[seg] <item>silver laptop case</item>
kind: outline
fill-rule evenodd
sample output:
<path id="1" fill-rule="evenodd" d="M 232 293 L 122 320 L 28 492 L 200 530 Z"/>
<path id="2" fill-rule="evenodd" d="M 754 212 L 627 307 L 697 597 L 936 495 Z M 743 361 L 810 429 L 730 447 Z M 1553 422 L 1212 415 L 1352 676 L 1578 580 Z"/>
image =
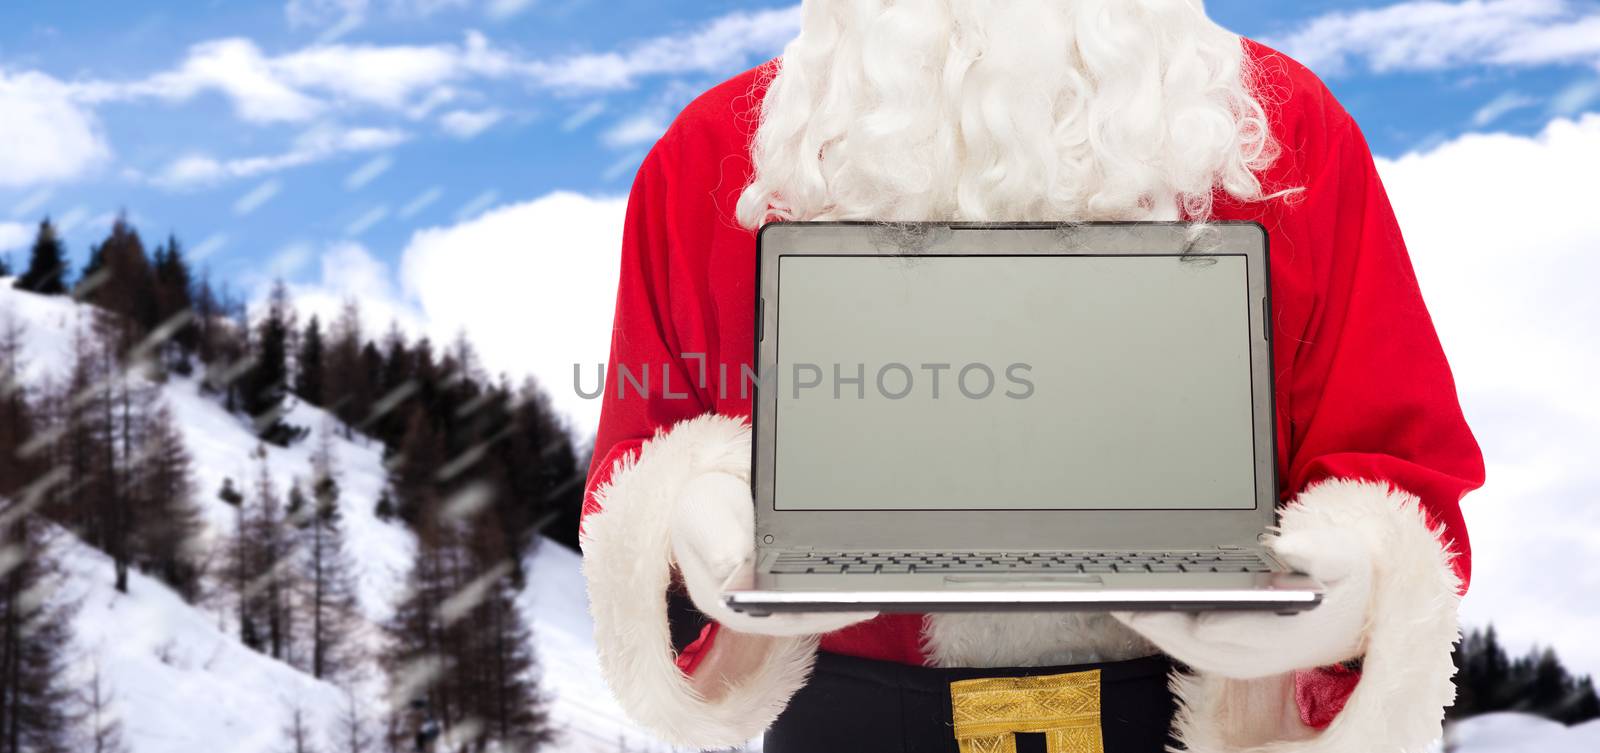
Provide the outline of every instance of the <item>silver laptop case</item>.
<path id="1" fill-rule="evenodd" d="M 1275 522 L 1276 484 L 1267 235 L 1254 223 L 1213 223 L 1201 229 L 1178 223 L 996 224 L 774 223 L 758 233 L 753 482 L 757 559 L 725 587 L 724 601 L 742 611 L 1092 609 L 1309 609 L 1321 598 L 1316 583 L 1272 560 L 1259 538 Z"/>

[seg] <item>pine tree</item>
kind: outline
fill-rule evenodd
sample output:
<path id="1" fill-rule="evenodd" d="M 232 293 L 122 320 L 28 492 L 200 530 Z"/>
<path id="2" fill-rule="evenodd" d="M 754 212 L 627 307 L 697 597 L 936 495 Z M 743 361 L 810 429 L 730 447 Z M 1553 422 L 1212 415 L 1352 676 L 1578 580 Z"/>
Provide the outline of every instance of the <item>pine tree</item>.
<path id="1" fill-rule="evenodd" d="M 41 221 L 33 244 L 27 269 L 12 283 L 16 289 L 49 295 L 62 295 L 68 290 L 65 282 L 68 270 L 65 250 L 58 233 L 49 218 Z"/>
<path id="2" fill-rule="evenodd" d="M 116 316 L 109 318 L 108 328 L 117 354 L 129 354 L 158 323 L 156 286 L 154 272 L 140 236 L 124 215 L 118 215 L 106 239 L 100 243 L 93 257 L 93 273 L 86 271 L 85 278 L 93 277 L 97 280 L 85 294 L 87 300 Z"/>
<path id="3" fill-rule="evenodd" d="M 199 343 L 199 326 L 194 320 L 193 276 L 176 237 L 169 235 L 167 242 L 156 249 L 154 261 L 155 320 L 170 328 L 170 346 L 161 348 L 166 365 L 182 370 L 187 368 L 187 357 L 195 353 Z"/>
<path id="4" fill-rule="evenodd" d="M 296 361 L 297 370 L 295 392 L 309 404 L 321 406 L 325 403 L 324 384 L 324 375 L 325 355 L 320 323 L 318 317 L 314 315 L 309 319 L 302 338 Z"/>
<path id="5" fill-rule="evenodd" d="M 323 405 L 339 417 L 346 427 L 346 436 L 350 437 L 350 429 L 364 420 L 371 407 L 374 385 L 362 360 L 362 332 L 358 304 L 354 299 L 347 299 L 343 304 L 339 317 L 334 321 L 326 347 L 323 393 Z"/>
<path id="6" fill-rule="evenodd" d="M 0 753 L 64 753 L 72 748 L 72 690 L 64 683 L 64 648 L 71 643 L 68 609 L 48 598 L 42 599 L 37 595 L 55 590 L 46 586 L 47 580 L 57 576 L 36 519 L 29 511 L 34 501 L 0 498 L 0 548 L 7 566 L 0 569 Z"/>
<path id="7" fill-rule="evenodd" d="M 275 284 L 268 303 L 268 310 L 258 326 L 254 351 L 255 361 L 242 380 L 242 407 L 255 424 L 257 435 L 263 439 L 278 444 L 287 444 L 287 428 L 282 421 L 283 402 L 288 388 L 288 371 L 287 356 L 289 324 L 291 316 L 286 285 L 280 280 Z"/>
<path id="8" fill-rule="evenodd" d="M 406 595 L 397 606 L 388 626 L 391 642 L 383 658 L 395 696 L 391 706 L 398 714 L 390 720 L 390 747 L 397 749 L 404 739 L 399 736 L 422 720 L 402 718 L 407 709 L 426 709 L 428 718 L 447 727 L 465 716 L 458 685 L 449 674 L 454 664 L 439 606 L 449 599 L 460 579 L 462 552 L 454 532 L 447 526 L 440 526 L 430 517 L 417 523 L 417 548 L 407 582 Z"/>
<path id="9" fill-rule="evenodd" d="M 1589 677 L 1573 677 L 1562 664 L 1553 650 L 1536 648 L 1523 657 L 1512 660 L 1500 643 L 1495 630 L 1491 625 L 1486 631 L 1470 631 L 1459 644 L 1453 657 L 1458 671 L 1455 681 L 1458 690 L 1456 703 L 1447 711 L 1448 718 L 1459 719 L 1490 712 L 1515 711 L 1537 715 L 1567 724 L 1576 724 L 1600 717 L 1600 700 Z"/>
<path id="10" fill-rule="evenodd" d="M 216 358 L 216 342 L 219 335 L 218 329 L 223 318 L 219 298 L 210 281 L 209 270 L 203 268 L 197 281 L 192 287 L 192 307 L 195 313 L 195 353 L 203 364 L 211 364 Z"/>
<path id="11" fill-rule="evenodd" d="M 496 555 L 502 554 L 501 541 L 487 525 L 475 527 L 471 559 L 485 586 L 482 601 L 461 620 L 466 646 L 463 669 L 472 674 L 472 717 L 484 722 L 483 741 L 494 740 L 511 750 L 532 750 L 553 739 L 553 729 L 537 685 L 537 666 L 531 634 L 516 606 L 511 567 Z"/>
<path id="12" fill-rule="evenodd" d="M 530 632 L 516 607 L 511 569 L 503 557 L 502 539 L 492 530 L 491 518 L 480 514 L 476 519 L 448 518 L 427 514 L 418 522 L 419 544 L 407 592 L 390 626 L 393 641 L 385 662 L 393 678 L 413 681 L 399 702 L 413 701 L 427 710 L 449 735 L 473 751 L 487 749 L 494 743 L 511 750 L 531 750 L 551 739 L 553 732 L 540 694 Z"/>
<path id="13" fill-rule="evenodd" d="M 200 569 L 196 552 L 202 524 L 199 511 L 190 499 L 193 492 L 192 462 L 170 409 L 164 403 L 152 411 L 145 425 L 141 469 L 140 511 L 135 532 L 136 557 L 141 566 L 172 587 L 189 602 L 200 596 Z"/>
<path id="14" fill-rule="evenodd" d="M 400 460 L 396 488 L 398 500 L 397 513 L 402 520 L 415 524 L 426 514 L 431 514 L 440 491 L 436 482 L 435 474 L 444 460 L 443 442 L 426 412 L 419 404 L 410 409 L 406 429 L 399 453 Z"/>
<path id="15" fill-rule="evenodd" d="M 310 642 L 311 672 L 317 678 L 337 677 L 353 670 L 355 645 L 350 636 L 357 619 L 354 579 L 344 540 L 342 517 L 339 507 L 339 490 L 333 460 L 331 432 L 325 427 L 312 460 L 312 508 L 304 538 L 304 571 L 301 577 L 306 593 L 307 638 Z"/>
<path id="16" fill-rule="evenodd" d="M 377 346 L 369 342 L 363 350 L 363 360 L 376 372 L 374 401 L 370 411 L 357 426 L 391 447 L 401 445 L 409 427 L 410 411 L 423 401 L 419 399 L 426 388 L 419 377 L 417 354 L 407 345 L 403 334 L 392 321 L 380 359 L 373 358 L 379 354 Z"/>

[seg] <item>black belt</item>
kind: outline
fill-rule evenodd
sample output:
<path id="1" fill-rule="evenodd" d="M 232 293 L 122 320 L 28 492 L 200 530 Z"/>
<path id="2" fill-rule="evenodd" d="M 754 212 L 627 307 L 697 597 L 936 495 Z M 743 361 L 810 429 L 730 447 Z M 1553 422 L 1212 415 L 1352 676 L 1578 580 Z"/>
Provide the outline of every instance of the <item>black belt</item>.
<path id="1" fill-rule="evenodd" d="M 924 667 L 820 653 L 810 682 L 800 690 L 764 737 L 765 753 L 968 753 L 991 750 L 1021 753 L 1162 753 L 1171 742 L 1169 734 L 1176 703 L 1167 683 L 1172 663 L 1162 656 L 1115 662 L 1067 666 L 985 669 Z"/>

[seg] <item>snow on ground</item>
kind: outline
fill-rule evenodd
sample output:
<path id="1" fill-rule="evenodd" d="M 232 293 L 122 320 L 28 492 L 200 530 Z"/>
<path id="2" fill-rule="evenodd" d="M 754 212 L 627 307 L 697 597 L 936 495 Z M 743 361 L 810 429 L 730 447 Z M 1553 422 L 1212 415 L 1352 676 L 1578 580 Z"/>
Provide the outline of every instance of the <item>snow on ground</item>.
<path id="1" fill-rule="evenodd" d="M 249 753 L 278 750 L 291 702 L 301 703 L 317 731 L 331 730 L 344 701 L 339 689 L 240 645 L 224 604 L 206 609 L 187 604 L 158 581 L 133 572 L 128 595 L 111 589 L 112 566 L 105 555 L 61 531 L 52 544 L 63 563 L 65 596 L 81 601 L 74 619 L 76 680 L 96 662 L 113 691 L 132 753 Z M 621 739 L 634 751 L 669 751 L 627 722 L 601 680 L 577 555 L 554 543 L 542 542 L 528 558 L 529 585 L 518 602 L 534 632 L 553 719 L 562 732 L 555 751 L 616 751 Z M 355 566 L 361 610 L 368 622 L 365 638 L 374 649 L 382 636 L 377 629 L 402 595 L 415 546 L 414 537 L 402 524 L 379 521 L 373 510 L 386 481 L 380 444 L 358 434 L 350 440 L 335 432 L 333 450 L 350 556 Z M 260 466 L 251 454 L 259 445 L 244 417 L 227 412 L 214 396 L 201 393 L 198 378 L 174 376 L 160 387 L 194 460 L 195 500 L 204 517 L 214 562 L 221 562 L 222 544 L 234 528 L 236 511 L 216 496 L 225 477 L 247 496 L 253 493 Z M 11 315 L 23 326 L 24 384 L 39 385 L 47 378 L 64 379 L 71 366 L 73 333 L 90 325 L 90 309 L 63 297 L 46 297 L 13 290 L 8 279 L 0 277 L 0 321 Z M 292 478 L 308 479 L 318 433 L 331 419 L 320 409 L 296 402 L 285 415 L 288 423 L 308 427 L 313 435 L 289 448 L 266 446 L 268 469 L 281 496 Z M 358 687 L 359 696 L 375 707 L 382 692 L 381 679 L 370 677 Z"/>
<path id="2" fill-rule="evenodd" d="M 1593 753 L 1600 750 L 1600 720 L 1568 727 L 1546 719 L 1518 713 L 1495 713 L 1478 716 L 1452 724 L 1446 731 L 1446 749 L 1458 753 Z"/>
<path id="3" fill-rule="evenodd" d="M 332 732 L 345 698 L 339 689 L 241 645 L 226 628 L 219 628 L 217 617 L 190 606 L 163 584 L 136 571 L 130 574 L 128 595 L 114 591 L 111 559 L 62 531 L 50 543 L 61 563 L 66 582 L 61 593 L 78 604 L 73 620 L 77 654 L 73 663 L 74 685 L 84 686 L 95 662 L 112 700 L 112 713 L 119 718 L 132 753 L 271 753 L 281 749 L 283 729 L 293 704 L 300 704 L 312 730 Z"/>
<path id="4" fill-rule="evenodd" d="M 517 601 L 525 619 L 533 630 L 542 671 L 543 690 L 550 696 L 552 716 L 561 728 L 557 749 L 577 753 L 618 751 L 620 741 L 625 739 L 628 751 L 668 751 L 672 749 L 628 722 L 601 678 L 584 582 L 579 567 L 579 555 L 555 543 L 543 539 L 526 560 L 528 584 Z"/>

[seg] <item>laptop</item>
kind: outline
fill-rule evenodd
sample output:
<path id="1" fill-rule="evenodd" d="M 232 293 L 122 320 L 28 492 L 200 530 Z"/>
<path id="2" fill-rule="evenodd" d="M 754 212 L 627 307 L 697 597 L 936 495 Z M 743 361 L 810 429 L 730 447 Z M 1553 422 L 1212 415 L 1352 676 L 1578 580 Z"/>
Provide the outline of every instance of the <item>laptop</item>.
<path id="1" fill-rule="evenodd" d="M 759 232 L 753 414 L 755 558 L 723 586 L 724 604 L 746 614 L 835 611 L 1178 610 L 1257 609 L 1293 613 L 1319 604 L 1321 586 L 1275 559 L 1260 540 L 1277 515 L 1267 233 L 1254 223 L 1214 223 L 1199 231 L 1179 223 L 1002 224 L 770 223 Z"/>

